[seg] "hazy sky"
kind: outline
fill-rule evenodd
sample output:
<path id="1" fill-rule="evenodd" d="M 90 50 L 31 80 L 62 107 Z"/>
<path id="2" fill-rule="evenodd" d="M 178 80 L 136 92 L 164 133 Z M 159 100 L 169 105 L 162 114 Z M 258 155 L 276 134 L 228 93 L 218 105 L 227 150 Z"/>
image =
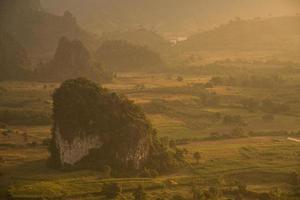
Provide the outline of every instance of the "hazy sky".
<path id="1" fill-rule="evenodd" d="M 131 28 L 135 26 L 142 25 L 149 27 L 155 27 L 161 31 L 167 32 L 170 31 L 187 31 L 207 29 L 227 21 L 237 16 L 243 18 L 264 17 L 286 15 L 290 15 L 300 13 L 300 0 L 42 0 L 43 5 L 48 11 L 60 14 L 69 9 L 78 19 L 81 25 L 90 29 L 104 29 L 108 28 L 117 29 Z"/>

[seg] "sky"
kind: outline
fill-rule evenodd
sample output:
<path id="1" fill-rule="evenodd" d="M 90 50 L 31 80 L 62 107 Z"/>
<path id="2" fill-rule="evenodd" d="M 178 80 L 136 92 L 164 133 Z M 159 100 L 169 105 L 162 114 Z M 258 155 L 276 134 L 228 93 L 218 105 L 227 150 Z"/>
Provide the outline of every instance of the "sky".
<path id="1" fill-rule="evenodd" d="M 66 10 L 71 11 L 77 18 L 80 24 L 84 27 L 95 32 L 129 29 L 142 25 L 146 27 L 153 27 L 161 32 L 188 32 L 206 30 L 227 22 L 231 19 L 238 17 L 245 19 L 260 17 L 267 17 L 287 15 L 294 15 L 300 12 L 300 0 L 41 0 L 44 7 L 47 11 L 58 14 L 62 14 Z"/>

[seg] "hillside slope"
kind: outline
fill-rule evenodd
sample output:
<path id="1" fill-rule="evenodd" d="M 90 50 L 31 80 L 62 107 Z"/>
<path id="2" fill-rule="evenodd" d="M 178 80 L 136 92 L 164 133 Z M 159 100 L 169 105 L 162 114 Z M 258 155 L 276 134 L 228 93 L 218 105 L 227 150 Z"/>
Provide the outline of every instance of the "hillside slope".
<path id="1" fill-rule="evenodd" d="M 261 59 L 265 60 L 270 59 L 275 59 L 293 61 L 299 62 L 300 42 L 300 16 L 290 16 L 288 17 L 277 17 L 262 19 L 258 18 L 251 20 L 245 20 L 237 19 L 209 31 L 199 33 L 192 36 L 185 41 L 178 43 L 176 47 L 177 52 L 183 53 L 187 55 L 199 55 L 203 58 L 210 59 L 210 61 L 226 59 Z M 210 57 L 216 57 L 214 58 L 208 58 Z"/>
<path id="2" fill-rule="evenodd" d="M 136 45 L 142 46 L 146 46 L 150 49 L 157 52 L 164 54 L 171 48 L 171 44 L 158 34 L 155 32 L 142 28 L 141 28 L 134 31 L 126 31 L 122 32 L 120 31 L 110 32 L 102 35 L 101 39 L 102 41 L 113 40 L 122 40 L 126 41 L 131 44 Z"/>
<path id="3" fill-rule="evenodd" d="M 81 29 L 70 12 L 65 12 L 63 16 L 58 16 L 45 12 L 41 6 L 39 0 L 28 0 L 25 4 L 23 0 L 2 0 L 0 3 L 1 12 L 0 23 L 1 28 L 13 36 L 28 52 L 31 57 L 42 59 L 49 59 L 54 53 L 58 41 L 63 35 L 71 39 L 80 39 L 87 43 L 93 43 L 90 35 Z"/>
<path id="4" fill-rule="evenodd" d="M 210 31 L 204 32 L 191 36 L 188 40 L 181 42 L 178 46 L 178 48 L 182 48 L 188 50 L 280 50 L 287 49 L 299 46 L 300 38 L 300 16 L 295 16 L 291 17 L 281 17 L 271 18 L 263 20 L 258 18 L 253 20 L 245 20 L 237 19 Z"/>
<path id="5" fill-rule="evenodd" d="M 29 73 L 30 73 L 28 69 L 29 68 L 31 64 L 26 51 L 13 37 L 6 33 L 2 32 L 0 32 L 0 81 L 3 80 L 9 80 L 13 79 L 16 80 L 25 79 L 29 78 Z"/>

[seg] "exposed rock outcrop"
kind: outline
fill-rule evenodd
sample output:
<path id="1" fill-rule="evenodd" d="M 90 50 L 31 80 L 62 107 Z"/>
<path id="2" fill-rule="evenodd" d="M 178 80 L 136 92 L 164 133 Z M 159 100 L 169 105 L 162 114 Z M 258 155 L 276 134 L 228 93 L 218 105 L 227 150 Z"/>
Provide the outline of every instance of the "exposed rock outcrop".
<path id="1" fill-rule="evenodd" d="M 151 125 L 146 119 L 142 111 L 135 105 L 126 98 L 110 92 L 83 78 L 65 81 L 55 92 L 53 96 L 54 104 L 54 124 L 52 134 L 53 138 L 50 146 L 51 158 L 52 163 L 62 167 L 69 166 L 97 166 L 110 165 L 114 167 L 118 167 L 132 169 L 141 169 L 146 162 L 150 151 L 153 132 Z"/>

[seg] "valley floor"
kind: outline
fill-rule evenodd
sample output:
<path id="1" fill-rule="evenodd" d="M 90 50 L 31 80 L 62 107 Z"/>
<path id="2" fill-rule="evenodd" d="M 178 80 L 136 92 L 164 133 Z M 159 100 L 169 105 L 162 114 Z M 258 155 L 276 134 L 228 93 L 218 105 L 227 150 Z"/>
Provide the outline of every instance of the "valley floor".
<path id="1" fill-rule="evenodd" d="M 297 131 L 300 130 L 300 104 L 294 100 L 298 98 L 295 87 L 289 85 L 278 88 L 263 88 L 232 86 L 224 86 L 202 87 L 210 80 L 213 75 L 183 74 L 127 74 L 118 74 L 117 79 L 112 83 L 103 86 L 112 90 L 123 93 L 142 107 L 158 132 L 159 136 L 177 142 L 177 147 L 185 150 L 184 163 L 181 167 L 161 176 L 145 178 L 139 177 L 123 178 L 107 177 L 99 170 L 85 170 L 69 172 L 65 172 L 52 169 L 47 166 L 48 151 L 47 146 L 50 137 L 51 127 L 51 95 L 58 83 L 36 83 L 4 82 L 0 83 L 0 120 L 7 125 L 2 127 L 0 137 L 0 199 L 6 199 L 8 195 L 14 199 L 82 199 L 86 200 L 103 199 L 101 189 L 104 183 L 119 183 L 122 188 L 122 194 L 117 198 L 124 199 L 133 199 L 132 192 L 139 185 L 143 185 L 149 199 L 169 199 L 173 196 L 180 195 L 188 199 L 192 199 L 192 186 L 196 185 L 204 191 L 216 186 L 222 194 L 219 199 L 235 198 L 239 192 L 239 184 L 245 185 L 246 190 L 240 193 L 246 199 L 256 199 L 262 194 L 276 191 L 290 199 L 297 199 L 300 190 L 300 136 Z M 287 112 L 275 112 L 270 120 L 265 120 L 264 116 L 271 113 L 259 108 L 247 109 L 240 103 L 241 99 L 254 97 L 258 102 L 266 97 L 277 103 L 289 103 L 291 109 Z M 240 116 L 241 120 L 227 123 L 226 116 Z M 200 162 L 196 161 L 193 156 L 196 151 L 201 154 Z M 295 83 L 300 82 L 300 76 L 293 75 Z M 206 102 L 202 99 L 207 98 L 217 98 Z M 183 81 L 179 80 L 177 76 L 183 76 Z M 285 94 L 284 102 L 279 98 Z"/>

